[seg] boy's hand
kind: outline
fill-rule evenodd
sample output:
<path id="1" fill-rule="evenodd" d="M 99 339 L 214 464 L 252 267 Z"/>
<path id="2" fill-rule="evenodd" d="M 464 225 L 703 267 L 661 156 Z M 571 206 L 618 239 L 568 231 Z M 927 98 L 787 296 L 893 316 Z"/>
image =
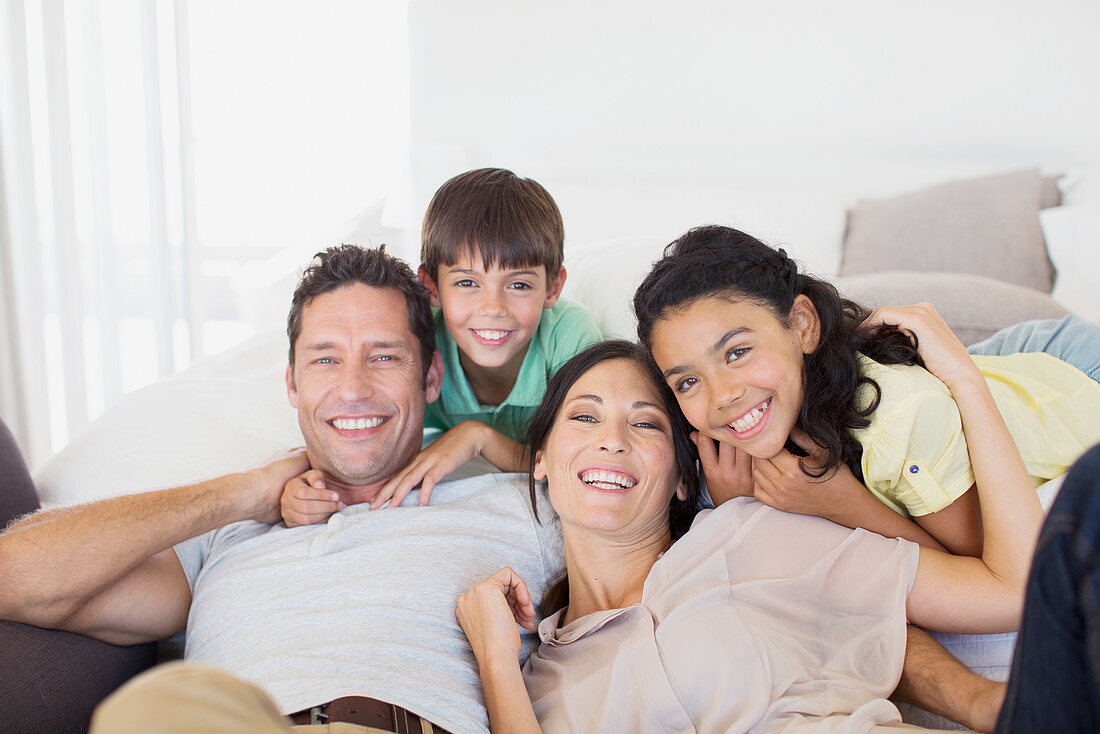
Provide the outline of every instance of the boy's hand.
<path id="1" fill-rule="evenodd" d="M 262 523 L 273 524 L 279 522 L 280 496 L 288 479 L 309 468 L 309 462 L 304 448 L 296 448 L 279 454 L 273 457 L 265 464 L 247 472 L 246 476 L 250 478 L 248 495 L 241 500 L 256 507 L 252 514 L 252 519 Z"/>
<path id="2" fill-rule="evenodd" d="M 337 493 L 327 489 L 322 472 L 311 469 L 285 483 L 280 503 L 282 516 L 287 527 L 292 527 L 313 524 L 326 521 L 332 514 L 345 508 Z"/>
<path id="3" fill-rule="evenodd" d="M 427 505 L 436 484 L 450 473 L 480 455 L 488 427 L 478 421 L 467 420 L 448 430 L 433 443 L 414 457 L 406 467 L 397 473 L 379 489 L 371 502 L 371 510 L 380 508 L 388 500 L 391 507 L 398 507 L 417 484 L 421 485 L 419 504 L 423 506 Z"/>
<path id="4" fill-rule="evenodd" d="M 834 519 L 833 515 L 847 505 L 842 496 L 851 491 L 863 493 L 867 491 L 847 466 L 842 464 L 835 469 L 818 478 L 803 472 L 803 465 L 816 473 L 824 464 L 824 450 L 801 429 L 795 426 L 791 434 L 791 440 L 808 453 L 808 457 L 798 457 L 784 449 L 770 459 L 754 459 L 753 472 L 756 498 L 768 505 L 786 512 L 823 517 Z"/>
<path id="5" fill-rule="evenodd" d="M 743 450 L 724 442 L 718 442 L 696 431 L 690 434 L 697 447 L 703 472 L 712 501 L 717 506 L 734 497 L 745 496 L 753 496 L 753 474 L 754 458 Z"/>

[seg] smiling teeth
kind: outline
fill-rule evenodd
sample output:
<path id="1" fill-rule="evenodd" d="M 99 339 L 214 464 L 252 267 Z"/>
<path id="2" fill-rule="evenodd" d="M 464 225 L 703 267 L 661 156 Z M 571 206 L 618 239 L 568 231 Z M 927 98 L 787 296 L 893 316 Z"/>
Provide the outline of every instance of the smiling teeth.
<path id="1" fill-rule="evenodd" d="M 615 472 L 603 470 L 592 470 L 584 472 L 581 476 L 582 481 L 589 485 L 598 487 L 604 489 L 628 489 L 632 487 L 636 484 L 636 480 L 626 475 Z"/>
<path id="2" fill-rule="evenodd" d="M 479 337 L 486 340 L 495 341 L 505 338 L 510 332 L 509 331 L 493 330 L 474 330 L 474 333 Z"/>
<path id="3" fill-rule="evenodd" d="M 359 430 L 376 427 L 383 423 L 384 419 L 379 416 L 374 418 L 342 419 L 334 419 L 332 422 L 335 427 L 342 430 Z"/>
<path id="4" fill-rule="evenodd" d="M 766 413 L 770 404 L 766 402 L 754 408 L 737 420 L 733 421 L 729 424 L 736 432 L 742 433 L 754 427 L 762 418 Z"/>

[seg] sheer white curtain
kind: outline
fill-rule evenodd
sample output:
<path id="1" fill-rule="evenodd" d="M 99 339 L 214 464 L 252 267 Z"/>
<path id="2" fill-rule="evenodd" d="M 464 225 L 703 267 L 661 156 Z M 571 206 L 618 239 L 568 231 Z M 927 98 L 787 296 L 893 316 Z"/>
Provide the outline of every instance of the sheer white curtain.
<path id="1" fill-rule="evenodd" d="M 392 236 L 370 217 L 402 174 L 408 158 L 407 0 L 332 0 L 311 4 L 280 0 L 0 0 L 0 164 L 4 172 L 0 232 L 0 414 L 16 434 L 33 467 L 127 392 L 186 367 L 202 356 L 227 348 L 285 317 L 285 303 L 264 293 L 294 279 L 293 268 L 348 230 L 347 221 L 374 239 Z M 151 426 L 172 416 L 150 416 Z M 256 304 L 274 304 L 263 314 Z"/>

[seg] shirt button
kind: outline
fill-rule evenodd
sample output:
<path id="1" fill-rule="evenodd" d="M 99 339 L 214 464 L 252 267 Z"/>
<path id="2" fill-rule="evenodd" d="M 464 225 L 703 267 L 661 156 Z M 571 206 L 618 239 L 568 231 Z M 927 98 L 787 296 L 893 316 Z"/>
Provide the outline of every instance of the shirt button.
<path id="1" fill-rule="evenodd" d="M 909 471 L 911 474 L 915 474 L 919 472 L 919 468 L 918 465 L 914 464 L 909 466 Z"/>

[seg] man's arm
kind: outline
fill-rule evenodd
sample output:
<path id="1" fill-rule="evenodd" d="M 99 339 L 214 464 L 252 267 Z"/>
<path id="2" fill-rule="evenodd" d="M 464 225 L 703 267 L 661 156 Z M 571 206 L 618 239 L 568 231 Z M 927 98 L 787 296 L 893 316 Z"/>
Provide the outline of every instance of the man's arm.
<path id="1" fill-rule="evenodd" d="M 279 521 L 279 497 L 287 480 L 309 467 L 303 452 L 245 473 L 230 475 L 194 485 L 122 497 L 34 514 L 11 526 L 0 537 L 0 618 L 46 627 L 84 633 L 115 644 L 129 644 L 162 638 L 183 629 L 190 603 L 190 588 L 173 548 L 175 544 L 233 522 L 250 519 L 270 523 Z"/>
<path id="2" fill-rule="evenodd" d="M 907 631 L 907 643 L 902 677 L 893 695 L 894 699 L 914 704 L 931 712 L 951 719 L 975 731 L 993 732 L 1005 693 L 1005 684 L 984 678 L 973 672 L 921 629 L 910 625 Z"/>

